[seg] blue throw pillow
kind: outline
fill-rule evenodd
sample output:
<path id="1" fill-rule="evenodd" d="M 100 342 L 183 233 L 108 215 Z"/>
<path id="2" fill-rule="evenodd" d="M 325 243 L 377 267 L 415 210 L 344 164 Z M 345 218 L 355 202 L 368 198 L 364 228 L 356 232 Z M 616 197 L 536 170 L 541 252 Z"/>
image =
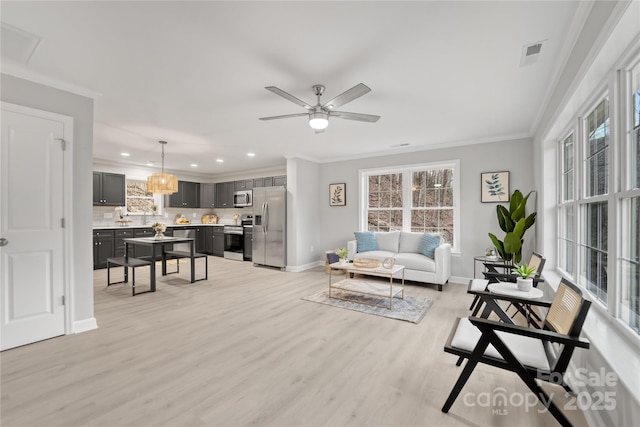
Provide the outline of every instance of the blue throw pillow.
<path id="1" fill-rule="evenodd" d="M 441 240 L 441 236 L 437 234 L 424 233 L 421 243 L 418 249 L 419 253 L 432 259 L 434 259 L 435 250 L 440 244 Z"/>
<path id="2" fill-rule="evenodd" d="M 375 234 L 372 232 L 354 232 L 355 237 L 357 242 L 357 252 L 359 253 L 361 252 L 374 251 L 378 249 L 377 242 L 375 238 Z"/>

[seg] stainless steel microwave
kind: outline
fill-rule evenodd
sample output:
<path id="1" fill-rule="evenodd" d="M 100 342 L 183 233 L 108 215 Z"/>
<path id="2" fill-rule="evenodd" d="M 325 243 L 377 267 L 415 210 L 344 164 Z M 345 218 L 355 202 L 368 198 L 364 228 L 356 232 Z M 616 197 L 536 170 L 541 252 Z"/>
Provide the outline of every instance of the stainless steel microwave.
<path id="1" fill-rule="evenodd" d="M 252 206 L 252 190 L 244 190 L 240 191 L 234 191 L 234 207 L 245 207 Z"/>

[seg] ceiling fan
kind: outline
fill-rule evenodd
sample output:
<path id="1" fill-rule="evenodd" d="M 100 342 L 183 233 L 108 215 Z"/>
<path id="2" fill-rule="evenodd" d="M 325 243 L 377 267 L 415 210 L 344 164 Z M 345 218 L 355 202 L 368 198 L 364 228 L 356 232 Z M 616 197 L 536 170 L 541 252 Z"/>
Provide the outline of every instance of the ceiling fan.
<path id="1" fill-rule="evenodd" d="M 344 119 L 376 123 L 380 116 L 375 115 L 337 111 L 334 109 L 358 98 L 371 91 L 371 89 L 360 82 L 359 84 L 346 91 L 325 103 L 321 103 L 321 97 L 325 90 L 325 86 L 318 84 L 311 86 L 317 98 L 317 104 L 313 106 L 282 90 L 274 86 L 264 87 L 268 90 L 308 110 L 304 113 L 265 117 L 260 118 L 260 120 L 270 120 L 297 117 L 308 116 L 310 127 L 314 129 L 316 133 L 323 133 L 328 125 L 328 117 L 335 117 Z"/>

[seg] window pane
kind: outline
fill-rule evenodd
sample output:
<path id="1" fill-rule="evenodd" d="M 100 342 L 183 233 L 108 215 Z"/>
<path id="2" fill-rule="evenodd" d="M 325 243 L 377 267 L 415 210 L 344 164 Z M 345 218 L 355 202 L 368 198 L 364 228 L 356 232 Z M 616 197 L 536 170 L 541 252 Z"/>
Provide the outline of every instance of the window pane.
<path id="1" fill-rule="evenodd" d="M 583 228 L 581 268 L 582 277 L 585 287 L 607 306 L 607 249 L 608 219 L 607 202 L 600 202 L 588 204 L 583 207 Z"/>
<path id="2" fill-rule="evenodd" d="M 585 169 L 587 186 L 586 193 L 586 197 L 607 194 L 608 192 L 608 156 L 609 134 L 609 121 L 608 100 L 604 99 L 586 119 L 588 135 L 586 154 L 585 161 L 586 165 Z"/>
<path id="3" fill-rule="evenodd" d="M 621 287 L 620 304 L 621 319 L 627 323 L 631 328 L 640 334 L 640 215 L 640 197 L 622 199 L 621 210 L 621 221 L 622 225 L 621 246 L 621 274 L 620 281 Z"/>
<path id="4" fill-rule="evenodd" d="M 637 90 L 633 95 L 633 117 L 632 124 L 633 128 L 631 133 L 630 140 L 629 167 L 631 188 L 640 188 L 640 90 Z"/>

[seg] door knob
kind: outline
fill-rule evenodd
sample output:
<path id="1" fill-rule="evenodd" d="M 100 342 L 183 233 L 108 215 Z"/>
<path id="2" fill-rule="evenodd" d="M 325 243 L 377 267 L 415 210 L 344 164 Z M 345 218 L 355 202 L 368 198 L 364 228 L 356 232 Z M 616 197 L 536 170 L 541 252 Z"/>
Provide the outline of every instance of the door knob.
<path id="1" fill-rule="evenodd" d="M 1 246 L 5 246 L 9 243 L 7 239 L 3 238 L 0 238 L 0 248 Z"/>

